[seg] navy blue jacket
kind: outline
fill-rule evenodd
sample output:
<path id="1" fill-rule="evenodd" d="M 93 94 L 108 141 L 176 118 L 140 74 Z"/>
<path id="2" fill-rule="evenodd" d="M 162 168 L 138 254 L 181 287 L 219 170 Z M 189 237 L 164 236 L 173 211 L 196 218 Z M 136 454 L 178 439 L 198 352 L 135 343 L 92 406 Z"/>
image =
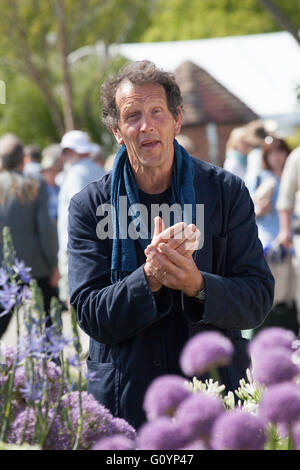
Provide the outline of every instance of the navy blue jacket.
<path id="1" fill-rule="evenodd" d="M 157 295 L 152 294 L 145 278 L 142 261 L 138 269 L 116 284 L 110 283 L 110 272 L 112 239 L 98 240 L 95 228 L 100 219 L 96 214 L 98 205 L 110 202 L 111 173 L 107 174 L 98 181 L 90 184 L 72 198 L 69 209 L 69 282 L 71 301 L 76 310 L 80 326 L 90 337 L 90 349 L 87 361 L 89 370 L 96 374 L 88 385 L 88 391 L 115 415 L 124 418 L 138 429 L 145 419 L 142 407 L 145 390 L 154 378 L 163 374 L 182 374 L 177 363 L 183 346 L 191 335 L 209 329 L 221 331 L 231 339 L 236 350 L 232 363 L 221 371 L 223 380 L 228 390 L 236 389 L 249 364 L 245 343 L 240 330 L 255 328 L 263 322 L 272 306 L 273 298 L 274 280 L 264 259 L 262 246 L 258 238 L 252 201 L 242 180 L 225 170 L 192 157 L 195 168 L 194 184 L 197 204 L 204 204 L 204 241 L 202 249 L 196 252 L 195 261 L 205 280 L 206 296 L 204 306 L 181 292 L 163 287 Z"/>

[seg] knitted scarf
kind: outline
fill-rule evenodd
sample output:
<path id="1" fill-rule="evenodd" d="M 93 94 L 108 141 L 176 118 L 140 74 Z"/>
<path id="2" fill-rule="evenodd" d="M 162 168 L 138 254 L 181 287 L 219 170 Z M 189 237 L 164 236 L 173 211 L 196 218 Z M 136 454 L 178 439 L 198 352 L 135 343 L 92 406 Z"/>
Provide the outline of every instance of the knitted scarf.
<path id="1" fill-rule="evenodd" d="M 139 190 L 134 178 L 127 154 L 126 146 L 122 145 L 115 158 L 112 174 L 111 185 L 111 203 L 114 209 L 113 214 L 113 240 L 111 264 L 111 282 L 114 283 L 122 280 L 129 274 L 138 268 L 138 264 L 134 239 L 130 238 L 127 234 L 128 225 L 136 219 L 135 214 L 131 215 L 125 214 L 120 208 L 120 196 L 127 196 L 128 207 L 139 202 Z M 188 223 L 195 223 L 196 211 L 194 185 L 193 186 L 194 174 L 194 168 L 193 163 L 189 155 L 183 147 L 174 139 L 174 160 L 172 174 L 172 188 L 171 205 L 176 203 L 180 204 L 182 211 L 182 220 L 186 221 L 184 210 L 184 204 L 192 205 L 192 219 Z M 149 232 L 147 236 L 147 227 L 142 224 L 139 217 L 140 234 L 146 235 L 145 238 L 141 236 L 137 239 L 143 250 L 151 241 L 151 236 Z"/>

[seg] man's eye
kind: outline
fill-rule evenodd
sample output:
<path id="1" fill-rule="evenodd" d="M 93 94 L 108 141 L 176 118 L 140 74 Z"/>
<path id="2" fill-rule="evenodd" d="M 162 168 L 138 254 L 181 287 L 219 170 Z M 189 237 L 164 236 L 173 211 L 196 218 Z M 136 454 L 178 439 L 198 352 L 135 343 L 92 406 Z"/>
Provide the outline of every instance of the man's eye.
<path id="1" fill-rule="evenodd" d="M 137 113 L 132 113 L 126 116 L 128 117 L 125 119 L 129 120 L 133 120 L 138 118 L 139 114 Z"/>

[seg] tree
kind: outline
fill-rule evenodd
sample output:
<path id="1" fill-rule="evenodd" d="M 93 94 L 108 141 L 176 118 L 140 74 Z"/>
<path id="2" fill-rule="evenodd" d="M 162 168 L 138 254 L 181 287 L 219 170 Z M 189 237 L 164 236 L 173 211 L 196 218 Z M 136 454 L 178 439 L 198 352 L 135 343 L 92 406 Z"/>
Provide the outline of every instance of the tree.
<path id="1" fill-rule="evenodd" d="M 31 79 L 42 95 L 49 109 L 51 117 L 59 135 L 76 126 L 76 117 L 74 113 L 73 96 L 73 75 L 68 58 L 70 53 L 83 45 L 92 44 L 101 39 L 106 45 L 111 42 L 124 41 L 130 35 L 134 36 L 134 32 L 139 30 L 131 18 L 144 18 L 146 22 L 151 3 L 140 0 L 24 0 L 1 0 L 0 51 L 1 64 Z"/>
<path id="2" fill-rule="evenodd" d="M 256 34 L 277 31 L 284 29 L 290 30 L 287 26 L 297 30 L 300 24 L 300 0 L 290 0 L 286 2 L 279 0 L 192 0 L 186 2 L 179 0 L 158 0 L 156 11 L 152 18 L 152 22 L 143 35 L 143 41 L 155 41 L 182 40 L 219 37 L 250 34 Z M 286 22 L 278 21 L 285 18 Z M 277 14 L 275 19 L 275 7 Z"/>

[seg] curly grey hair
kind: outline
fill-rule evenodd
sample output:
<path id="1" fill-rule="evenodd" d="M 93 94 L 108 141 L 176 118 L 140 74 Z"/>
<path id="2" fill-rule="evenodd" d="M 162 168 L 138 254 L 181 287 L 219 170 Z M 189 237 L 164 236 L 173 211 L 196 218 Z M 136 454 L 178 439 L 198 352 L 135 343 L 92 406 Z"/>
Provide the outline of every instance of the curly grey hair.
<path id="1" fill-rule="evenodd" d="M 147 60 L 142 61 L 138 61 L 127 64 L 117 75 L 109 78 L 101 87 L 102 117 L 103 121 L 108 128 L 117 128 L 119 116 L 119 111 L 115 99 L 116 92 L 122 81 L 127 80 L 133 84 L 133 85 L 140 86 L 147 84 L 160 84 L 165 90 L 168 107 L 173 116 L 176 118 L 178 117 L 178 107 L 183 111 L 183 106 L 181 92 L 173 74 L 160 69 L 153 63 Z"/>

